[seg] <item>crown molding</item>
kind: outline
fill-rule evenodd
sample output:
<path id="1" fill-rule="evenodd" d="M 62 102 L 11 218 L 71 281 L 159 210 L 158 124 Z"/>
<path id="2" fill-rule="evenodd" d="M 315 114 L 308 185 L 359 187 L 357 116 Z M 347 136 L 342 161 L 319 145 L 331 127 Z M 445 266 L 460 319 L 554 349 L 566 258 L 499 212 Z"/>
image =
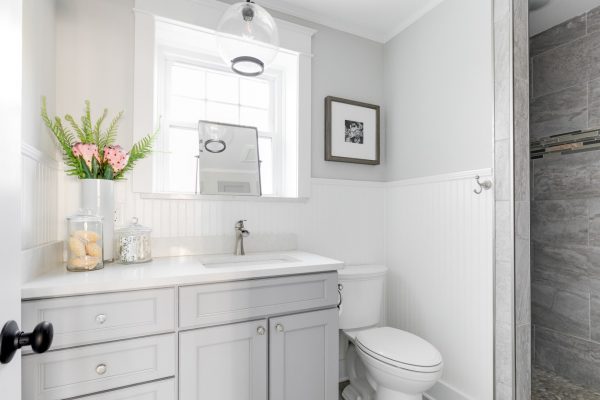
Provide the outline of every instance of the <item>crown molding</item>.
<path id="1" fill-rule="evenodd" d="M 424 4 L 416 10 L 400 20 L 398 24 L 392 29 L 386 32 L 379 29 L 371 29 L 367 27 L 356 26 L 355 24 L 349 23 L 333 17 L 322 15 L 316 12 L 292 5 L 286 2 L 279 0 L 258 0 L 257 3 L 269 9 L 331 28 L 381 43 L 385 43 L 407 28 L 445 0 L 431 0 L 423 2 Z"/>

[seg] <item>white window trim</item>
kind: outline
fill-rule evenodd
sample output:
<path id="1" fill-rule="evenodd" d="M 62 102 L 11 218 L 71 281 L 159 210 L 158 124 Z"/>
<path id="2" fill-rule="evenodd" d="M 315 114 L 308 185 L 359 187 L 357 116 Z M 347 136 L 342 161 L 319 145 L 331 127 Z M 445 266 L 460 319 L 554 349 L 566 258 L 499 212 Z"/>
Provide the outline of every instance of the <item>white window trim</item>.
<path id="1" fill-rule="evenodd" d="M 155 67 L 156 54 L 155 21 L 164 18 L 195 26 L 199 29 L 214 30 L 221 15 L 229 5 L 218 1 L 204 0 L 171 0 L 167 3 L 163 0 L 135 0 L 134 101 L 133 124 L 134 129 L 133 136 L 135 142 L 148 133 L 155 130 L 158 123 L 155 117 L 159 109 L 155 99 L 158 90 Z M 297 171 L 286 171 L 286 174 L 293 173 L 297 178 L 297 195 L 293 198 L 310 198 L 311 181 L 311 40 L 316 31 L 312 29 L 278 19 L 275 19 L 279 29 L 280 41 L 282 47 L 299 53 L 299 74 L 300 80 L 298 106 L 298 134 Z M 133 191 L 152 197 L 153 179 L 153 161 L 145 158 L 133 172 Z M 178 195 L 172 195 L 174 199 L 182 197 Z M 197 196 L 201 199 L 206 196 Z M 161 194 L 161 199 L 166 195 Z"/>

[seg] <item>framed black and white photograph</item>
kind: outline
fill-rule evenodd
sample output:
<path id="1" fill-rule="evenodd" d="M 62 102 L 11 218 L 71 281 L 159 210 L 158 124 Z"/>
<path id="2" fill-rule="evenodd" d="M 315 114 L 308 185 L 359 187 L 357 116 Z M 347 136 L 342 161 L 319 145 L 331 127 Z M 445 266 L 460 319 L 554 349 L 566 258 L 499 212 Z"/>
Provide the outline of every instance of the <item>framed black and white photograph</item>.
<path id="1" fill-rule="evenodd" d="M 376 165 L 380 164 L 380 106 L 335 97 L 329 96 L 325 98 L 325 160 L 334 161 L 365 164 Z"/>

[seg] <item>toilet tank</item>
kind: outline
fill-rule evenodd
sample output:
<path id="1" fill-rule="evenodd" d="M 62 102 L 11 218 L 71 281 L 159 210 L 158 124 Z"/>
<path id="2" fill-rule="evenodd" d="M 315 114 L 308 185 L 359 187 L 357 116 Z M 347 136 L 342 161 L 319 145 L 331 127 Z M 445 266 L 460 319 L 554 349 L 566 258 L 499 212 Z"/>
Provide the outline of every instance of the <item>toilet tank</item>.
<path id="1" fill-rule="evenodd" d="M 376 325 L 380 320 L 382 301 L 383 303 L 383 288 L 387 267 L 380 265 L 361 265 L 357 266 L 347 266 L 338 271 L 338 280 L 341 287 L 341 302 L 339 314 L 339 329 L 354 329 L 367 327 Z"/>

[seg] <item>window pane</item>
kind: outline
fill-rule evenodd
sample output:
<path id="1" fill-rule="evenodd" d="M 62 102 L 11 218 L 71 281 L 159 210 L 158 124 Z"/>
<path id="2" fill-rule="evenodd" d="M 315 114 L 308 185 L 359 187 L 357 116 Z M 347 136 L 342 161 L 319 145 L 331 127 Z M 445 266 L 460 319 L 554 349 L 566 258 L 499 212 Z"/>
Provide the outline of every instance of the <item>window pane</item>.
<path id="1" fill-rule="evenodd" d="M 271 125 L 269 119 L 268 111 L 266 110 L 257 109 L 245 107 L 240 107 L 240 124 L 255 127 L 260 131 L 265 132 L 271 132 Z"/>
<path id="2" fill-rule="evenodd" d="M 207 108 L 206 119 L 210 121 L 237 124 L 239 123 L 238 107 L 234 105 L 210 102 L 207 102 Z"/>
<path id="3" fill-rule="evenodd" d="M 273 181 L 273 164 L 272 143 L 272 139 L 268 137 L 259 137 L 259 147 L 260 165 L 261 187 L 263 195 L 270 195 L 274 194 Z"/>
<path id="4" fill-rule="evenodd" d="M 233 75 L 229 75 L 207 72 L 207 99 L 235 104 L 239 104 L 239 78 Z"/>
<path id="5" fill-rule="evenodd" d="M 263 108 L 268 108 L 269 106 L 270 91 L 268 82 L 263 80 L 259 80 L 241 79 L 240 84 L 240 104 L 245 105 Z"/>
<path id="6" fill-rule="evenodd" d="M 198 152 L 198 135 L 196 130 L 173 128 L 169 129 L 167 164 L 168 175 L 165 181 L 165 191 L 193 193 L 195 191 L 197 158 Z"/>
<path id="7" fill-rule="evenodd" d="M 170 104 L 170 120 L 175 122 L 196 123 L 198 120 L 205 119 L 205 101 L 178 96 L 172 96 Z"/>
<path id="8" fill-rule="evenodd" d="M 205 94 L 205 86 L 204 82 L 205 78 L 205 72 L 197 68 L 181 65 L 173 65 L 171 71 L 171 89 L 173 94 L 199 98 L 204 98 Z"/>

